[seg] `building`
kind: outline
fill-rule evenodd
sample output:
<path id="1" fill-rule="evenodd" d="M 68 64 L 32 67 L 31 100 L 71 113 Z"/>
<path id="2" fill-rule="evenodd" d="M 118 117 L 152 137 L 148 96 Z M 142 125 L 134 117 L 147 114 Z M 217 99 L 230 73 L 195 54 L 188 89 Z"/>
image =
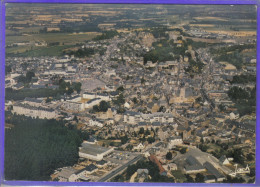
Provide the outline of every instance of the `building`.
<path id="1" fill-rule="evenodd" d="M 24 104 L 28 104 L 28 105 L 36 107 L 40 107 L 42 104 L 43 102 L 44 101 L 36 98 L 30 98 L 26 97 L 23 102 Z"/>
<path id="2" fill-rule="evenodd" d="M 93 164 L 88 165 L 86 168 L 83 169 L 86 171 L 86 174 L 91 174 L 97 171 L 98 169 L 98 167 Z"/>
<path id="3" fill-rule="evenodd" d="M 154 163 L 158 166 L 160 175 L 162 175 L 166 176 L 167 174 L 166 170 L 164 169 L 159 161 L 155 155 L 151 155 L 150 157 L 149 155 L 149 160 Z"/>
<path id="4" fill-rule="evenodd" d="M 186 173 L 189 174 L 194 173 L 198 173 L 206 171 L 205 169 L 196 158 L 192 156 L 188 156 L 186 160 L 187 164 L 184 167 Z"/>
<path id="5" fill-rule="evenodd" d="M 58 173 L 57 177 L 60 183 L 61 182 L 76 182 L 78 178 L 76 174 L 76 171 L 78 171 L 70 167 L 68 168 L 63 168 L 60 173 Z"/>
<path id="6" fill-rule="evenodd" d="M 168 147 L 170 149 L 176 146 L 176 145 L 180 145 L 183 144 L 183 140 L 182 140 L 181 136 L 174 136 L 172 137 L 171 137 L 167 140 L 169 140 Z"/>
<path id="7" fill-rule="evenodd" d="M 223 165 L 229 165 L 230 163 L 228 159 L 227 159 L 225 155 L 223 155 L 219 158 L 219 162 Z"/>
<path id="8" fill-rule="evenodd" d="M 137 178 L 144 178 L 144 179 L 148 178 L 149 170 L 147 169 L 137 169 Z"/>
<path id="9" fill-rule="evenodd" d="M 144 145 L 141 143 L 137 144 L 139 145 L 133 147 L 133 150 L 140 150 L 144 149 Z"/>
<path id="10" fill-rule="evenodd" d="M 89 126 L 92 126 L 103 127 L 103 123 L 97 120 L 89 120 Z"/>
<path id="11" fill-rule="evenodd" d="M 107 148 L 103 147 L 93 144 L 86 143 L 82 143 L 81 147 L 79 149 L 79 157 L 84 158 L 91 159 L 89 160 L 101 161 L 104 157 L 105 156 L 109 154 L 114 151 L 114 148 Z"/>
<path id="12" fill-rule="evenodd" d="M 217 182 L 222 182 L 225 178 L 225 176 L 218 171 L 211 163 L 207 162 L 205 162 L 203 166 L 208 170 L 208 172 L 215 176 Z"/>
<path id="13" fill-rule="evenodd" d="M 215 176 L 213 175 L 206 175 L 204 178 L 204 182 L 207 183 L 215 183 L 216 181 Z"/>
<path id="14" fill-rule="evenodd" d="M 96 164 L 98 168 L 103 168 L 104 167 L 109 163 L 107 161 L 103 160 L 99 161 L 96 161 Z"/>
<path id="15" fill-rule="evenodd" d="M 139 112 L 127 111 L 124 114 L 124 122 L 130 124 L 138 124 L 140 122 L 147 122 L 151 123 L 155 122 L 166 123 L 173 123 L 174 121 L 173 114 L 169 113 L 158 112 L 150 114 L 144 114 Z"/>
<path id="16" fill-rule="evenodd" d="M 18 115 L 23 115 L 34 118 L 47 119 L 51 119 L 59 117 L 55 110 L 47 108 L 39 107 L 37 107 L 31 106 L 27 104 L 22 104 L 21 103 L 13 105 L 13 108 L 12 113 L 16 113 Z"/>

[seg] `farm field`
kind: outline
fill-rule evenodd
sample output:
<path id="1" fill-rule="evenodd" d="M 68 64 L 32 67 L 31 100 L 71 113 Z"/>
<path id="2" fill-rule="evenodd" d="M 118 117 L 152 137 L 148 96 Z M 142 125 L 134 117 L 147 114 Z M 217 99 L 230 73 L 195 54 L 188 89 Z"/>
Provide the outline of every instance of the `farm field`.
<path id="1" fill-rule="evenodd" d="M 91 39 L 98 35 L 100 33 L 94 32 L 89 32 L 85 33 L 79 33 L 75 34 L 69 33 L 46 33 L 29 35 L 13 36 L 7 36 L 6 39 L 6 45 L 9 45 L 13 43 L 31 41 L 29 42 L 44 41 L 48 43 L 53 42 L 57 42 L 64 43 L 64 45 L 71 45 Z"/>

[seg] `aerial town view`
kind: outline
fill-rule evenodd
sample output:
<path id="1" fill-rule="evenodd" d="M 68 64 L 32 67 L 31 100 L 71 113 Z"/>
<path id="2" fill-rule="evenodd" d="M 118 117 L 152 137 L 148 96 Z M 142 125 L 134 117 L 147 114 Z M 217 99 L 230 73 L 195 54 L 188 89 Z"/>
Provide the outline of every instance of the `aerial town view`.
<path id="1" fill-rule="evenodd" d="M 4 170 L 5 180 L 77 182 L 178 183 L 255 183 L 256 93 L 256 7 L 252 5 L 165 5 L 143 4 L 36 4 L 10 3 L 6 5 L 5 78 L 5 147 Z"/>

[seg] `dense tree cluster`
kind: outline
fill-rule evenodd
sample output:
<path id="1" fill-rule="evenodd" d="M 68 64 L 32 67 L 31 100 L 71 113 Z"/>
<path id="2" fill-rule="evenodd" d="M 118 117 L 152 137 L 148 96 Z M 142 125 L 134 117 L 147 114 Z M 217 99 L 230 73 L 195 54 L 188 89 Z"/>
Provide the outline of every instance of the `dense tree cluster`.
<path id="1" fill-rule="evenodd" d="M 112 30 L 110 31 L 106 31 L 101 35 L 97 36 L 92 40 L 97 40 L 95 41 L 100 40 L 110 39 L 119 34 L 116 30 Z"/>
<path id="2" fill-rule="evenodd" d="M 71 95 L 75 90 L 78 93 L 80 93 L 81 89 L 81 85 L 83 85 L 79 82 L 73 82 L 71 85 L 70 82 L 66 82 L 62 79 L 60 79 L 59 84 L 59 90 L 63 93 L 67 93 L 65 94 Z"/>
<path id="3" fill-rule="evenodd" d="M 66 52 L 66 54 L 72 56 L 70 55 L 74 55 L 74 56 L 82 58 L 83 57 L 88 57 L 95 54 L 95 50 L 92 48 L 85 48 L 81 49 L 81 48 L 75 51 L 72 51 Z"/>
<path id="4" fill-rule="evenodd" d="M 189 61 L 189 65 L 185 70 L 185 72 L 190 73 L 188 74 L 193 75 L 197 73 L 201 73 L 202 71 L 203 66 L 204 68 L 204 64 L 199 60 L 196 61 L 192 59 L 190 60 Z"/>
<path id="5" fill-rule="evenodd" d="M 5 179 L 10 180 L 49 180 L 54 170 L 61 167 L 74 165 L 78 159 L 78 149 L 83 139 L 87 138 L 88 134 L 84 134 L 74 129 L 72 125 L 68 127 L 64 126 L 64 122 L 62 121 L 39 119 L 32 119 L 32 118 L 7 114 L 6 117 L 6 122 L 14 125 L 13 129 L 7 129 L 5 133 Z"/>
<path id="6" fill-rule="evenodd" d="M 167 152 L 166 157 L 167 160 L 171 160 L 172 158 L 172 153 L 171 152 Z"/>
<path id="7" fill-rule="evenodd" d="M 212 55 L 213 54 L 216 55 L 215 60 L 218 61 L 226 61 L 233 65 L 238 69 L 241 69 L 243 64 L 243 55 L 240 53 L 245 49 L 252 49 L 256 48 L 256 45 L 254 44 L 248 44 L 244 45 L 237 45 L 215 49 L 212 48 L 210 51 Z"/>
<path id="8" fill-rule="evenodd" d="M 55 90 L 47 88 L 35 89 L 28 89 L 14 90 L 10 88 L 6 88 L 5 91 L 6 91 L 5 98 L 7 100 L 22 100 L 27 97 L 35 98 L 42 97 L 55 97 L 59 92 L 59 90 Z"/>
<path id="9" fill-rule="evenodd" d="M 169 177 L 160 175 L 158 167 L 156 164 L 150 161 L 145 161 L 141 160 L 136 163 L 136 164 L 131 165 L 130 164 L 126 170 L 126 180 L 129 180 L 132 175 L 138 170 L 136 169 L 148 169 L 149 173 L 149 174 L 151 177 L 151 179 L 147 179 L 146 183 L 147 182 L 170 182 L 174 183 L 174 179 Z"/>
<path id="10" fill-rule="evenodd" d="M 256 87 L 252 88 L 254 89 L 247 88 L 249 89 L 245 89 L 235 86 L 234 86 L 230 88 L 228 92 L 228 96 L 234 101 L 236 105 L 235 105 L 241 117 L 242 116 L 248 114 L 254 113 L 256 109 Z"/>
<path id="11" fill-rule="evenodd" d="M 26 74 L 26 76 L 23 75 L 19 76 L 17 82 L 21 82 L 25 84 L 26 83 L 30 83 L 31 82 L 33 77 L 35 77 L 35 73 L 31 71 L 28 71 Z"/>
<path id="12" fill-rule="evenodd" d="M 229 82 L 232 84 L 244 84 L 252 82 L 255 83 L 256 81 L 256 75 L 246 74 L 247 75 L 243 74 L 241 75 L 237 75 L 233 76 L 233 80 Z"/>
<path id="13" fill-rule="evenodd" d="M 105 101 L 101 101 L 99 105 L 94 105 L 93 108 L 93 112 L 106 112 L 110 106 L 110 103 Z"/>

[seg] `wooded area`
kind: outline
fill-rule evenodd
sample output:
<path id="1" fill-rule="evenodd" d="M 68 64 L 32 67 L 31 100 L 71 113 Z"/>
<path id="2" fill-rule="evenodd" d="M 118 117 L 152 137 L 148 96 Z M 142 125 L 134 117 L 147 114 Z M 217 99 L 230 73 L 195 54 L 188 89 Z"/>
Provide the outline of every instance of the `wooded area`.
<path id="1" fill-rule="evenodd" d="M 6 116 L 6 123 L 14 125 L 14 127 L 5 131 L 5 163 L 4 161 L 5 177 L 6 180 L 23 180 L 42 181 L 49 180 L 51 175 L 55 169 L 76 164 L 78 160 L 78 148 L 84 139 L 88 138 L 88 133 L 83 133 L 73 128 L 71 124 L 69 127 L 64 126 L 65 122 L 54 120 L 33 119 L 29 117 L 18 116 L 7 113 Z"/>

